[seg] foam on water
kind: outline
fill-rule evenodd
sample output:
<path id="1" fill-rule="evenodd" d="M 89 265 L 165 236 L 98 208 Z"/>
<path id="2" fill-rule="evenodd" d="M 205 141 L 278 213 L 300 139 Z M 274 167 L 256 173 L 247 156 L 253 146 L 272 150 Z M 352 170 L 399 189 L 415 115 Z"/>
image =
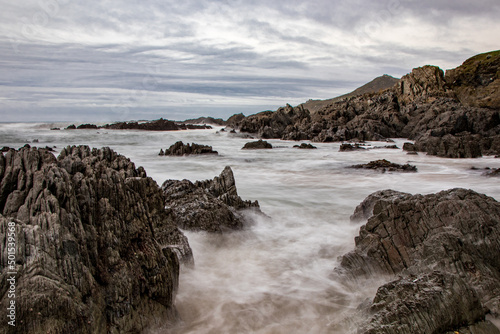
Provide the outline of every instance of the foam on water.
<path id="1" fill-rule="evenodd" d="M 258 200 L 264 213 L 272 217 L 271 221 L 260 219 L 246 230 L 221 236 L 202 233 L 186 232 L 193 250 L 196 264 L 193 269 L 183 269 L 176 304 L 184 321 L 173 333 L 320 333 L 335 332 L 346 311 L 353 309 L 367 297 L 373 296 L 377 284 L 353 291 L 329 278 L 339 256 L 354 248 L 353 239 L 360 227 L 348 220 L 355 207 L 372 192 L 389 188 L 405 192 L 426 194 L 456 187 L 470 188 L 500 200 L 500 188 L 497 180 L 485 177 L 471 167 L 500 167 L 500 160 L 489 157 L 477 159 L 445 159 L 423 155 L 411 156 L 399 149 L 375 149 L 351 152 L 338 152 L 340 143 L 314 143 L 318 150 L 299 150 L 292 147 L 297 142 L 269 140 L 277 148 L 272 150 L 240 150 L 250 140 L 236 137 L 217 129 L 157 132 L 107 130 L 72 130 L 51 131 L 52 124 L 0 124 L 0 146 L 20 147 L 37 138 L 39 142 L 30 145 L 57 147 L 56 152 L 65 146 L 83 144 L 98 148 L 108 146 L 145 168 L 148 173 L 160 186 L 165 179 L 199 180 L 212 178 L 220 173 L 227 164 L 234 170 L 238 191 L 243 199 Z M 159 148 L 167 148 L 178 140 L 210 145 L 219 152 L 219 156 L 167 157 L 158 156 Z M 419 173 L 385 173 L 345 168 L 351 165 L 384 158 L 397 163 L 411 163 L 418 167 Z M 400 148 L 405 140 L 396 138 L 396 143 Z M 388 145 L 388 143 L 371 143 L 372 147 Z M 172 332 L 159 330 L 158 334 Z"/>

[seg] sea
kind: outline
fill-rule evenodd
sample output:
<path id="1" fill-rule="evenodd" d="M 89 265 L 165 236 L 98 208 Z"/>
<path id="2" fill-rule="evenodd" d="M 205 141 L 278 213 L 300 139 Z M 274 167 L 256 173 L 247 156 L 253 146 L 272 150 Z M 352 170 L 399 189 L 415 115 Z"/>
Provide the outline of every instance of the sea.
<path id="1" fill-rule="evenodd" d="M 219 175 L 225 166 L 230 166 L 234 172 L 238 194 L 245 200 L 258 200 L 261 209 L 270 219 L 258 219 L 243 230 L 221 235 L 184 231 L 193 250 L 195 263 L 193 268 L 182 268 L 179 287 L 175 302 L 182 321 L 173 328 L 159 326 L 153 333 L 340 333 L 346 332 L 359 304 L 374 297 L 378 284 L 366 284 L 354 289 L 334 279 L 331 274 L 339 262 L 340 256 L 354 249 L 354 240 L 363 222 L 353 223 L 349 218 L 358 204 L 375 191 L 389 189 L 415 194 L 427 194 L 458 187 L 471 189 L 500 200 L 499 179 L 483 176 L 485 168 L 500 168 L 500 160 L 489 156 L 476 159 L 446 159 L 423 154 L 409 155 L 401 149 L 406 139 L 396 138 L 391 142 L 366 142 L 363 151 L 339 152 L 340 143 L 312 143 L 317 149 L 305 150 L 292 147 L 300 142 L 276 140 L 267 140 L 275 147 L 270 150 L 241 150 L 245 143 L 253 140 L 216 127 L 212 129 L 157 132 L 126 130 L 63 130 L 69 123 L 0 123 L 0 146 L 19 148 L 25 145 L 54 148 L 54 155 L 67 145 L 86 145 L 97 148 L 108 147 L 129 158 L 160 185 L 168 179 L 206 180 Z M 160 149 L 164 149 L 178 141 L 209 145 L 220 154 L 215 155 L 172 157 L 158 155 Z M 350 169 L 351 165 L 366 163 L 379 159 L 386 159 L 395 163 L 416 165 L 418 173 L 405 173 Z M 382 148 L 387 145 L 397 145 L 398 149 Z M 56 126 L 62 130 L 50 130 Z"/>

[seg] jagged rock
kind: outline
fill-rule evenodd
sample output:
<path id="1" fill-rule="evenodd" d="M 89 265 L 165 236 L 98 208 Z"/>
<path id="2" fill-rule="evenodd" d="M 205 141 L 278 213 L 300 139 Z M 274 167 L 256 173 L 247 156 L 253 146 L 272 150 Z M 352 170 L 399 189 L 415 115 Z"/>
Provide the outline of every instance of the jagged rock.
<path id="1" fill-rule="evenodd" d="M 454 189 L 428 195 L 412 195 L 390 191 L 373 195 L 357 212 L 356 217 L 367 217 L 372 207 L 372 214 L 367 223 L 361 227 L 359 236 L 355 238 L 356 249 L 340 258 L 340 264 L 334 271 L 334 276 L 358 284 L 366 278 L 384 275 L 388 277 L 401 276 L 400 280 L 382 289 L 372 303 L 373 316 L 369 322 L 375 324 L 374 330 L 365 333 L 374 333 L 390 326 L 395 326 L 389 333 L 397 333 L 410 324 L 416 328 L 435 328 L 418 332 L 441 333 L 463 326 L 471 328 L 492 325 L 479 323 L 487 313 L 498 314 L 500 305 L 500 258 L 497 253 L 500 248 L 500 204 L 492 198 L 466 189 Z M 410 291 L 405 291 L 412 274 L 419 279 L 425 278 L 423 288 L 409 285 Z M 458 303 L 456 310 L 447 303 L 451 300 Z M 430 291 L 427 296 L 414 291 Z"/>
<path id="2" fill-rule="evenodd" d="M 243 211 L 249 209 L 260 214 L 260 210 L 258 202 L 244 201 L 238 196 L 233 173 L 230 167 L 227 165 L 220 175 L 212 180 L 200 181 L 193 183 L 188 180 L 176 181 L 178 180 L 168 180 L 163 183 L 162 187 L 165 197 L 165 205 L 172 211 L 175 222 L 182 229 L 220 233 L 233 230 L 238 230 L 244 228 L 246 221 Z"/>
<path id="3" fill-rule="evenodd" d="M 351 166 L 350 168 L 361 169 L 366 169 L 379 170 L 383 172 L 389 171 L 390 172 L 398 171 L 403 172 L 417 172 L 417 167 L 409 164 L 404 164 L 404 165 L 393 163 L 385 159 L 378 160 L 372 161 L 366 164 L 360 164 Z"/>
<path id="4" fill-rule="evenodd" d="M 416 149 L 414 144 L 409 142 L 405 142 L 403 145 L 403 150 L 409 152 L 416 152 Z"/>
<path id="5" fill-rule="evenodd" d="M 140 332 L 160 319 L 162 325 L 177 320 L 174 304 L 179 272 L 179 254 L 182 262 L 192 258 L 191 250 L 184 235 L 178 229 L 164 207 L 164 197 L 156 182 L 147 177 L 143 167 L 136 168 L 131 161 L 108 148 L 92 149 L 86 146 L 74 146 L 63 149 L 57 159 L 48 150 L 28 147 L 0 154 L 0 238 L 4 241 L 10 222 L 15 222 L 17 263 L 9 269 L 6 256 L 0 258 L 1 277 L 0 275 L 1 307 L 6 309 L 9 301 L 6 291 L 8 271 L 16 271 L 16 325 L 14 333 L 71 333 L 101 333 Z M 6 243 L 0 243 L 1 254 L 7 254 Z M 7 331 L 7 321 L 0 323 L 0 331 Z"/>
<path id="6" fill-rule="evenodd" d="M 162 149 L 160 149 L 160 151 L 158 155 L 160 156 L 164 156 L 165 154 L 164 150 Z"/>
<path id="7" fill-rule="evenodd" d="M 412 72 L 402 77 L 399 83 L 396 87 L 399 100 L 405 105 L 413 102 L 417 100 L 422 101 L 427 101 L 432 98 L 443 96 L 446 96 L 445 87 L 444 72 L 439 67 L 427 65 L 425 66 L 413 69 Z"/>
<path id="8" fill-rule="evenodd" d="M 295 148 L 302 149 L 317 149 L 317 147 L 312 145 L 313 144 L 306 143 L 301 143 L 300 145 L 296 145 L 292 146 Z"/>
<path id="9" fill-rule="evenodd" d="M 107 124 L 103 126 L 103 128 L 110 129 L 116 129 L 120 130 L 131 129 L 143 130 L 154 131 L 170 131 L 179 130 L 182 128 L 174 122 L 169 120 L 165 120 L 161 118 L 157 120 L 146 122 L 119 122 L 111 124 Z"/>
<path id="10" fill-rule="evenodd" d="M 226 122 L 227 126 L 234 128 L 235 128 L 239 127 L 239 124 L 245 117 L 243 113 L 239 113 L 239 114 L 232 115 L 232 116 L 228 118 Z"/>
<path id="11" fill-rule="evenodd" d="M 205 154 L 218 154 L 218 152 L 213 150 L 211 146 L 192 143 L 185 144 L 180 140 L 165 150 L 163 155 L 168 156 L 198 155 Z M 161 155 L 162 149 L 159 155 Z"/>
<path id="12" fill-rule="evenodd" d="M 250 142 L 246 143 L 242 149 L 271 149 L 273 148 L 271 144 L 266 141 L 263 141 L 262 139 L 254 142 Z"/>
<path id="13" fill-rule="evenodd" d="M 347 152 L 359 150 L 365 150 L 365 148 L 360 145 L 362 144 L 356 143 L 353 145 L 348 143 L 344 143 L 340 145 L 339 152 Z"/>
<path id="14" fill-rule="evenodd" d="M 70 125 L 64 129 L 68 130 L 72 130 L 76 129 L 76 127 L 73 123 L 72 125 Z"/>
<path id="15" fill-rule="evenodd" d="M 448 331 L 464 333 L 472 327 L 486 329 L 486 333 L 499 334 L 500 332 L 493 324 L 484 321 L 484 312 L 476 292 L 462 279 L 457 275 L 438 272 L 402 278 L 384 285 L 379 288 L 373 301 L 366 313 L 368 320 L 366 324 L 357 330 L 358 334 L 372 334 L 383 333 L 388 334 L 411 333 L 444 333 Z"/>

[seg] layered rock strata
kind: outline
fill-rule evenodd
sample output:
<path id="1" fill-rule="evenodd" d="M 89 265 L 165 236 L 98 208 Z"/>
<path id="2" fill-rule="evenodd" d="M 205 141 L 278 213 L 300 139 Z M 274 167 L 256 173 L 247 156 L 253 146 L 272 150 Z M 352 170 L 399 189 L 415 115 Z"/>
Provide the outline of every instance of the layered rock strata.
<path id="1" fill-rule="evenodd" d="M 355 238 L 356 247 L 353 251 L 341 257 L 340 262 L 333 275 L 355 286 L 370 278 L 384 276 L 389 280 L 399 278 L 380 287 L 374 299 L 362 308 L 364 321 L 360 327 L 359 333 L 400 333 L 408 331 L 422 333 L 444 333 L 450 331 L 477 333 L 500 333 L 492 324 L 484 320 L 487 314 L 498 315 L 500 304 L 500 204 L 492 198 L 466 189 L 455 189 L 429 195 L 413 195 L 392 191 L 382 191 L 371 195 L 355 210 L 352 220 L 368 219 L 367 223 L 361 227 L 359 236 Z"/>
<path id="2" fill-rule="evenodd" d="M 7 278 L 14 271 L 16 294 L 16 328 L 8 327 L 6 320 L 0 323 L 0 331 L 18 333 L 108 333 L 139 332 L 161 320 L 162 325 L 177 319 L 174 301 L 178 284 L 179 262 L 189 260 L 192 256 L 187 240 L 175 225 L 164 207 L 164 197 L 156 183 L 148 177 L 142 167 L 136 168 L 131 161 L 108 148 L 92 149 L 86 146 L 74 146 L 63 149 L 57 159 L 47 150 L 27 147 L 0 154 L 0 233 L 2 237 L 0 265 L 1 269 L 0 285 L 1 307 L 5 310 L 10 300 L 7 293 Z M 15 264 L 8 262 L 7 234 L 14 225 Z"/>

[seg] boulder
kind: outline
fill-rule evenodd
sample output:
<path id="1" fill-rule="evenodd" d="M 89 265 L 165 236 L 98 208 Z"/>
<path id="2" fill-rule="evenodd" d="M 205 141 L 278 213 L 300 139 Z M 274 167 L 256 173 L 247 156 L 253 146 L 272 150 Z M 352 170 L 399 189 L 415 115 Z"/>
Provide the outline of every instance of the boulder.
<path id="1" fill-rule="evenodd" d="M 18 151 L 12 150 L 0 155 L 0 236 L 3 241 L 11 226 L 15 226 L 16 254 L 17 262 L 8 264 L 6 255 L 0 258 L 1 277 L 0 275 L 1 307 L 6 309 L 9 302 L 6 285 L 9 272 L 16 272 L 16 333 L 100 333 L 143 332 L 147 327 L 177 322 L 177 314 L 174 304 L 175 294 L 178 286 L 179 262 L 192 260 L 192 253 L 186 238 L 175 225 L 164 206 L 164 197 L 156 182 L 148 177 L 142 167 L 137 168 L 130 160 L 108 148 L 92 149 L 86 146 L 71 146 L 63 149 L 57 159 L 46 149 L 24 147 Z M 8 332 L 7 320 L 0 324 L 0 332 Z M 1 254 L 7 254 L 7 243 L 0 243 Z"/>
<path id="2" fill-rule="evenodd" d="M 161 149 L 159 155 L 172 156 L 195 155 L 209 154 L 213 154 L 217 155 L 219 153 L 213 150 L 211 146 L 192 143 L 185 144 L 181 141 L 178 141 L 167 149 L 162 153 L 163 149 Z"/>
<path id="3" fill-rule="evenodd" d="M 165 197 L 165 204 L 168 210 L 170 210 L 177 226 L 183 229 L 197 231 L 205 231 L 215 233 L 221 233 L 229 231 L 243 229 L 249 222 L 245 213 L 246 210 L 251 210 L 252 212 L 261 213 L 258 202 L 245 201 L 238 196 L 233 173 L 230 167 L 227 165 L 220 175 L 212 180 L 198 181 L 194 183 L 188 180 L 176 181 L 178 180 L 167 180 L 163 183 L 162 187 Z"/>
<path id="4" fill-rule="evenodd" d="M 453 189 L 429 195 L 413 195 L 391 191 L 378 192 L 370 196 L 355 211 L 354 218 L 364 219 L 369 217 L 367 223 L 360 228 L 359 236 L 355 238 L 356 249 L 340 258 L 340 264 L 334 271 L 333 276 L 355 286 L 370 278 L 384 277 L 391 282 L 381 287 L 373 300 L 368 306 L 360 333 L 400 333 L 408 330 L 425 333 L 444 333 L 449 331 L 472 332 L 487 329 L 484 333 L 499 333 L 491 323 L 484 321 L 486 314 L 498 315 L 500 304 L 500 258 L 497 253 L 500 248 L 500 202 L 471 190 Z"/>
<path id="5" fill-rule="evenodd" d="M 260 140 L 246 143 L 242 149 L 271 149 L 273 148 L 271 144 L 261 139 Z"/>

